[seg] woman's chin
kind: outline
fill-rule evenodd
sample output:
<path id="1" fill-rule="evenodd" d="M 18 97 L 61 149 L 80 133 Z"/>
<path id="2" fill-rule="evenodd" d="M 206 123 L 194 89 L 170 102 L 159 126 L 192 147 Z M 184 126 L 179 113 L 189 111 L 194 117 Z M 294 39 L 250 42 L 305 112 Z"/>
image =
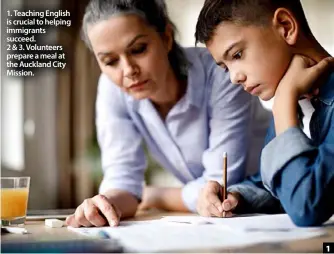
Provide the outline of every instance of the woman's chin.
<path id="1" fill-rule="evenodd" d="M 144 91 L 143 92 L 139 92 L 131 93 L 131 95 L 134 99 L 138 100 L 147 99 L 149 97 L 149 93 Z"/>

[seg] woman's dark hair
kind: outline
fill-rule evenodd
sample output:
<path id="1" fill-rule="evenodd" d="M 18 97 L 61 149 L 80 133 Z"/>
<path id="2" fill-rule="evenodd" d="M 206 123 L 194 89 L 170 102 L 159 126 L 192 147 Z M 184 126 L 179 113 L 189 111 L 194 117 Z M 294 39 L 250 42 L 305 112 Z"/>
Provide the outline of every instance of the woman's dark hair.
<path id="1" fill-rule="evenodd" d="M 167 25 L 170 24 L 173 29 L 173 44 L 168 56 L 171 65 L 178 79 L 184 79 L 187 75 L 188 62 L 182 49 L 174 39 L 174 35 L 176 28 L 168 16 L 167 9 L 164 0 L 91 0 L 87 6 L 84 14 L 82 28 L 82 37 L 88 47 L 92 49 L 89 39 L 87 35 L 88 27 L 101 21 L 109 19 L 109 18 L 117 15 L 134 14 L 143 18 L 150 26 L 154 27 L 156 31 L 162 35 L 165 31 Z"/>

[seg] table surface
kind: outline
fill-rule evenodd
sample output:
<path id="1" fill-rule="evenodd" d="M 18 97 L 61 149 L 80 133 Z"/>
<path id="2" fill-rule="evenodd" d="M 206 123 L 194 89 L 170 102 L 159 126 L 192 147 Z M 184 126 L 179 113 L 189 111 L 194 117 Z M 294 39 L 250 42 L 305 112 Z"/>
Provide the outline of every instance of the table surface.
<path id="1" fill-rule="evenodd" d="M 249 247 L 235 248 L 231 248 L 200 250 L 189 250 L 189 252 L 203 251 L 206 252 L 229 252 L 233 251 L 242 252 L 290 252 L 323 252 L 323 242 L 334 242 L 334 227 L 326 227 L 327 234 L 322 236 L 310 239 L 277 243 L 267 243 L 254 245 Z M 87 239 L 88 237 L 72 232 L 65 227 L 59 228 L 49 228 L 44 225 L 44 220 L 36 220 L 34 221 L 27 221 L 25 226 L 29 233 L 23 235 L 6 233 L 1 235 L 1 241 L 6 242 L 28 240 L 36 241 L 57 240 L 64 240 Z M 161 218 L 161 216 L 188 215 L 188 214 L 165 212 L 157 211 L 153 210 L 153 211 L 138 212 L 134 218 L 128 219 L 137 221 L 157 219 Z"/>

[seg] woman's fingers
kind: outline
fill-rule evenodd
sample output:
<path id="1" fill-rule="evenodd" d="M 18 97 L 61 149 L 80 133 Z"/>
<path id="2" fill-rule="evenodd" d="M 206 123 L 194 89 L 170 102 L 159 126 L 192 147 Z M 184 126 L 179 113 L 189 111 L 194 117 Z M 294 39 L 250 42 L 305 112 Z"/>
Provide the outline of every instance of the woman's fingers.
<path id="1" fill-rule="evenodd" d="M 71 215 L 66 218 L 66 223 L 68 226 L 77 227 L 83 226 L 86 227 L 97 226 L 97 227 L 105 225 L 108 223 L 111 226 L 115 226 L 119 225 L 120 220 L 121 216 L 121 212 L 117 206 L 110 203 L 108 199 L 103 195 L 96 195 L 95 197 L 85 200 L 82 204 L 78 206 L 74 214 Z"/>
<path id="2" fill-rule="evenodd" d="M 74 227 L 76 227 L 76 228 L 81 226 L 80 224 L 76 222 L 74 214 L 71 215 L 66 218 L 66 225 Z"/>
<path id="3" fill-rule="evenodd" d="M 74 214 L 75 219 L 77 223 L 81 225 L 81 226 L 88 227 L 92 226 L 92 225 L 87 219 L 85 216 L 84 211 L 82 203 L 76 210 Z"/>
<path id="4" fill-rule="evenodd" d="M 95 206 L 91 199 L 86 199 L 83 203 L 84 214 L 87 220 L 93 225 L 98 227 L 103 226 L 107 223 L 107 220 L 99 213 L 99 209 Z"/>
<path id="5" fill-rule="evenodd" d="M 98 195 L 94 197 L 93 198 L 92 200 L 94 204 L 99 210 L 102 214 L 107 220 L 110 226 L 115 226 L 119 225 L 120 220 L 121 216 L 119 209 L 116 209 L 114 205 L 110 204 L 107 198 L 103 195 Z"/>

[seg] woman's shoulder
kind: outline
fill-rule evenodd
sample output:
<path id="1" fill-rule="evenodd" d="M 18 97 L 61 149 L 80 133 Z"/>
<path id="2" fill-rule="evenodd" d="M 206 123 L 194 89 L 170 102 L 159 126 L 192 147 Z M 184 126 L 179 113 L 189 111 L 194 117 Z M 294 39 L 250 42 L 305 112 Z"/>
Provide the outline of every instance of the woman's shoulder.
<path id="1" fill-rule="evenodd" d="M 210 53 L 207 48 L 201 47 L 190 47 L 184 49 L 190 64 L 189 69 L 189 75 L 198 75 L 198 73 L 203 73 L 207 82 L 212 83 L 216 83 L 215 80 L 224 80 L 224 82 L 229 82 L 229 74 L 222 68 L 218 66 Z"/>
<path id="2" fill-rule="evenodd" d="M 197 63 L 199 62 L 203 64 L 203 66 L 214 65 L 215 63 L 215 62 L 212 56 L 206 47 L 185 47 L 184 50 L 188 60 L 191 63 Z"/>

